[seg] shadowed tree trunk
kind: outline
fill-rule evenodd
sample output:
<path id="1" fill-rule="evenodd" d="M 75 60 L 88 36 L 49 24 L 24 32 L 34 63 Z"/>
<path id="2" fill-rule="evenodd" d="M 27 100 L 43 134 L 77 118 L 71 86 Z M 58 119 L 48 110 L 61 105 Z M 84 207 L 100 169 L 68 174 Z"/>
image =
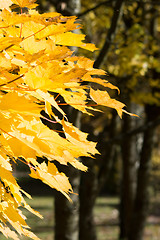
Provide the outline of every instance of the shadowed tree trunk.
<path id="1" fill-rule="evenodd" d="M 144 133 L 144 137 L 143 144 L 140 161 L 140 165 L 138 171 L 137 187 L 136 196 L 133 212 L 132 220 L 130 226 L 130 230 L 128 239 L 131 240 L 142 240 L 143 238 L 144 227 L 146 222 L 146 218 L 148 213 L 149 195 L 149 183 L 151 167 L 151 156 L 153 148 L 154 140 L 154 136 L 155 128 L 153 127 L 149 127 Z M 158 111 L 160 110 L 158 107 L 151 106 L 147 106 L 146 109 L 146 121 L 151 121 L 155 119 L 156 119 Z"/>
<path id="2" fill-rule="evenodd" d="M 112 166 L 114 155 L 114 144 L 106 143 L 104 141 L 104 136 L 101 136 L 99 140 L 102 139 L 98 143 L 99 146 L 98 149 L 102 154 L 100 157 L 95 160 L 93 159 L 85 159 L 84 163 L 88 166 L 88 170 L 89 169 L 87 173 L 82 173 L 81 175 L 80 190 L 80 209 L 79 236 L 79 240 L 96 240 L 97 238 L 95 226 L 94 221 L 94 215 L 93 211 L 94 209 L 96 199 L 104 184 L 108 178 Z M 105 133 L 105 137 L 108 136 L 107 139 L 113 138 L 116 130 L 116 117 L 117 117 L 116 113 L 112 115 L 111 123 L 110 121 L 109 125 L 109 129 L 107 126 L 107 132 L 102 132 Z"/>
<path id="3" fill-rule="evenodd" d="M 93 166 L 93 159 L 89 159 L 85 161 L 85 164 L 88 166 L 89 170 L 87 173 L 83 173 L 81 174 L 80 191 L 79 195 L 80 199 L 80 212 L 79 231 L 79 239 L 82 240 L 95 240 L 97 239 L 95 226 L 94 222 L 93 209 L 95 202 L 95 197 L 97 194 L 97 178 L 95 170 Z"/>
<path id="4" fill-rule="evenodd" d="M 133 212 L 137 183 L 137 170 L 139 163 L 139 155 L 137 145 L 137 141 L 139 136 L 135 134 L 136 135 L 128 135 L 124 136 L 121 143 L 122 169 L 121 193 L 120 198 L 120 211 L 119 215 L 120 223 L 120 229 L 119 240 L 128 240 L 128 236 Z M 138 113 L 138 106 L 133 103 L 131 99 L 131 90 L 128 86 L 129 81 L 129 77 L 125 79 L 122 78 L 121 85 L 123 88 L 124 96 L 126 97 L 127 101 L 126 105 L 130 112 L 134 113 Z M 136 128 L 137 119 L 126 115 L 124 115 L 122 121 L 122 132 L 124 135 L 132 129 Z M 131 15 L 128 16 L 124 14 L 123 19 L 125 28 L 124 35 L 124 41 L 125 41 L 124 45 L 127 45 L 128 38 L 127 34 L 133 26 L 134 23 Z M 139 7 L 139 5 L 134 11 L 135 17 Z M 123 95 L 122 97 L 122 103 L 123 101 Z"/>
<path id="5" fill-rule="evenodd" d="M 56 191 L 55 198 L 55 240 L 77 240 L 78 238 L 78 231 L 79 211 L 79 207 L 78 196 L 76 195 L 72 195 L 71 198 L 73 202 L 74 203 L 69 202 L 61 193 L 57 192 Z M 73 167 L 69 166 L 69 170 L 67 175 L 69 178 L 75 193 L 78 193 L 79 179 L 79 171 L 74 169 Z"/>
<path id="6" fill-rule="evenodd" d="M 133 135 L 131 136 L 127 136 L 122 139 L 121 150 L 122 148 L 122 176 L 121 191 L 120 212 L 120 239 L 127 239 L 128 235 L 128 231 L 130 226 L 130 222 L 133 211 L 133 206 L 135 197 L 136 183 L 136 166 L 137 156 L 136 141 L 136 137 L 137 136 Z M 123 119 L 123 126 L 122 131 L 124 134 L 130 130 L 130 129 L 134 129 L 136 124 L 135 118 L 128 116 L 124 116 Z M 129 111 L 135 112 L 131 107 Z"/>

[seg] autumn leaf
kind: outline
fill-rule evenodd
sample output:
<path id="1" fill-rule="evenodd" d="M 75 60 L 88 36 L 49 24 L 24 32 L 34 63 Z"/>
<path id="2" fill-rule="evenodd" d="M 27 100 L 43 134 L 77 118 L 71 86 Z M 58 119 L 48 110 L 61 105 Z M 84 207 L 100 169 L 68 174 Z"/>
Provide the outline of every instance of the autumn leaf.
<path id="1" fill-rule="evenodd" d="M 70 32 L 65 32 L 67 33 L 57 34 L 55 35 L 50 37 L 53 41 L 55 44 L 71 46 L 77 46 L 83 48 L 87 50 L 93 51 L 97 49 L 94 45 L 95 44 L 88 44 L 81 42 L 85 39 L 85 35 L 81 34 L 78 34 Z"/>
<path id="2" fill-rule="evenodd" d="M 9 8 L 13 3 L 13 1 L 9 0 L 1 0 L 0 3 L 0 9 L 4 9 L 5 8 L 9 10 L 11 10 Z"/>
<path id="3" fill-rule="evenodd" d="M 37 0 L 12 0 L 12 2 L 22 8 L 25 7 L 30 8 L 34 8 L 38 5 L 33 3 Z"/>
<path id="4" fill-rule="evenodd" d="M 109 94 L 105 91 L 95 90 L 94 91 L 91 87 L 90 91 L 90 95 L 91 99 L 97 103 L 99 105 L 101 105 L 109 107 L 116 109 L 116 110 L 121 118 L 122 118 L 123 108 L 126 105 L 114 99 L 110 98 Z"/>

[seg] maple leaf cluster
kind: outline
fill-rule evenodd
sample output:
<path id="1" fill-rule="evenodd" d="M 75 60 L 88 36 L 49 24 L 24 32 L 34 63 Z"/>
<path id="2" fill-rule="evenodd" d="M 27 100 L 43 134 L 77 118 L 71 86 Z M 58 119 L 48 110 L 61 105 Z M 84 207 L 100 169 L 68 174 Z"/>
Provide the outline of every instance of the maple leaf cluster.
<path id="1" fill-rule="evenodd" d="M 116 87 L 106 81 L 94 76 L 105 75 L 103 70 L 93 68 L 93 61 L 87 58 L 74 56 L 72 51 L 67 47 L 72 46 L 80 47 L 92 51 L 96 49 L 94 45 L 84 43 L 85 35 L 71 32 L 80 27 L 76 21 L 76 17 L 65 17 L 56 12 L 40 14 L 33 9 L 36 5 L 34 0 L 0 0 L 1 13 L 0 11 L 0 175 L 1 179 L 0 186 L 0 231 L 7 237 L 14 239 L 19 239 L 17 234 L 24 235 L 34 239 L 39 239 L 32 232 L 28 230 L 28 226 L 25 221 L 25 217 L 19 207 L 23 207 L 40 217 L 43 217 L 28 205 L 22 195 L 32 198 L 20 188 L 12 174 L 12 161 L 21 161 L 28 165 L 31 172 L 30 176 L 40 180 L 59 191 L 69 199 L 68 193 L 72 193 L 72 188 L 65 173 L 60 173 L 53 162 L 53 160 L 65 165 L 69 163 L 76 168 L 86 172 L 87 168 L 82 163 L 77 160 L 80 156 L 91 157 L 97 153 L 96 144 L 87 140 L 87 133 L 82 132 L 71 123 L 67 119 L 66 113 L 62 110 L 61 105 L 69 105 L 78 110 L 84 113 L 91 114 L 90 111 L 95 109 L 87 104 L 90 99 L 97 104 L 115 108 L 120 116 L 122 115 L 124 104 L 110 98 L 109 94 L 105 91 L 95 90 L 83 83 L 90 82 L 96 83 L 116 90 Z M 54 124 L 60 123 L 63 135 L 56 130 L 52 130 L 42 123 L 43 119 Z M 21 9 L 21 13 L 12 12 L 12 3 Z M 37 157 L 47 158 L 48 162 L 38 163 Z M 41 114 L 42 110 L 45 111 L 48 117 Z M 10 229 L 8 225 L 12 225 L 16 232 Z M 57 116 L 52 110 L 56 108 Z M 59 103 L 58 98 L 64 99 Z"/>

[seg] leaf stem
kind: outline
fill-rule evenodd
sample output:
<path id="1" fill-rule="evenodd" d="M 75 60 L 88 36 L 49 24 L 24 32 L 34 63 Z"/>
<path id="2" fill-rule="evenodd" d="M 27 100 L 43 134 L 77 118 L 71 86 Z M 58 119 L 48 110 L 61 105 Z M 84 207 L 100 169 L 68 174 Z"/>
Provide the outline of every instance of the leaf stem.
<path id="1" fill-rule="evenodd" d="M 23 77 L 25 75 L 23 74 L 19 76 L 18 77 L 5 83 L 0 85 L 0 87 L 5 86 L 8 84 L 9 84 Z"/>
<path id="2" fill-rule="evenodd" d="M 47 26 L 44 26 L 43 28 L 32 34 L 24 38 L 23 38 L 22 42 L 23 41 L 31 37 L 45 29 Z"/>

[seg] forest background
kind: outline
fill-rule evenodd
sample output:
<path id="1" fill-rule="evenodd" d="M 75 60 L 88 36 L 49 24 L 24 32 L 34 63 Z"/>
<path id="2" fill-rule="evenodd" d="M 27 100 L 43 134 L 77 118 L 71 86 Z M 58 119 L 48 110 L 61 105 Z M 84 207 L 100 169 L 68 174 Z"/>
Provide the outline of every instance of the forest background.
<path id="1" fill-rule="evenodd" d="M 138 118 L 123 115 L 122 121 L 118 116 L 115 110 L 105 108 L 101 108 L 104 114 L 96 112 L 95 117 L 85 116 L 80 115 L 75 111 L 71 113 L 72 117 L 72 121 L 84 131 L 90 132 L 90 139 L 98 142 L 98 149 L 101 154 L 94 159 L 81 159 L 89 169 L 87 173 L 81 173 L 70 166 L 70 168 L 63 167 L 63 171 L 70 177 L 74 192 L 80 193 L 77 195 L 73 195 L 73 205 L 59 193 L 54 191 L 55 201 L 55 240 L 96 240 L 97 237 L 94 220 L 94 208 L 97 197 L 101 194 L 114 194 L 119 196 L 120 201 L 119 208 L 119 239 L 134 240 L 142 240 L 147 217 L 149 209 L 149 205 L 151 197 L 159 192 L 160 188 L 160 168 L 159 164 L 160 160 L 160 94 L 159 90 L 160 86 L 160 47 L 159 43 L 160 33 L 160 5 L 159 1 L 146 0 L 136 1 L 110 0 L 106 1 L 94 0 L 96 1 L 70 0 L 66 1 L 46 0 L 39 0 L 39 12 L 57 11 L 63 14 L 64 16 L 75 15 L 79 18 L 80 23 L 84 26 L 80 31 L 87 36 L 87 41 L 95 44 L 100 49 L 93 53 L 88 52 L 84 50 L 74 49 L 79 55 L 87 56 L 95 61 L 94 67 L 104 69 L 108 74 L 107 79 L 119 87 L 121 94 L 118 96 L 119 100 L 127 105 L 127 110 L 140 116 Z M 21 183 L 28 192 L 31 192 L 31 185 L 27 181 L 26 185 L 23 177 Z M 20 171 L 25 171 L 22 166 L 15 170 L 20 179 Z M 109 93 L 115 97 L 116 92 L 113 90 Z M 33 192 L 38 189 L 36 181 L 36 189 L 33 188 Z"/>

